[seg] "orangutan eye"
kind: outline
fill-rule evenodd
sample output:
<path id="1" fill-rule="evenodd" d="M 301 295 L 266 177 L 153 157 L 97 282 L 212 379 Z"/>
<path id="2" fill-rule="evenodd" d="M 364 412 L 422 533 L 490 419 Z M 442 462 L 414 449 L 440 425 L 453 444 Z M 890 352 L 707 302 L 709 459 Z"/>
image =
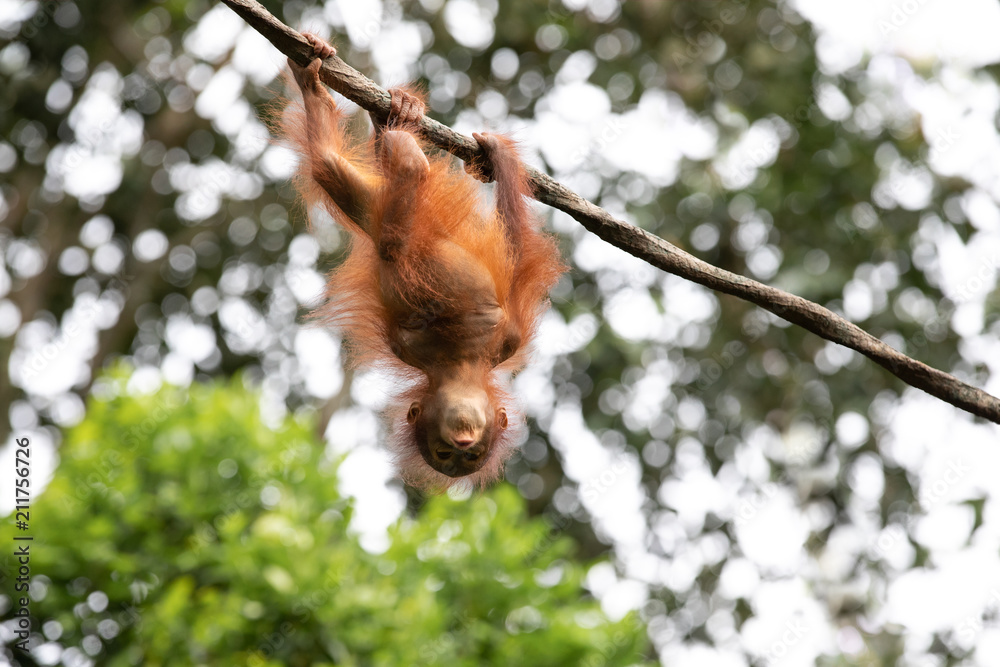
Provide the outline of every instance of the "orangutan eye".
<path id="1" fill-rule="evenodd" d="M 445 460 L 451 457 L 453 451 L 449 450 L 437 450 L 436 453 L 437 457 L 441 460 Z"/>
<path id="2" fill-rule="evenodd" d="M 465 459 L 471 461 L 477 460 L 479 458 L 478 454 L 476 454 L 472 452 L 466 452 L 464 455 Z"/>

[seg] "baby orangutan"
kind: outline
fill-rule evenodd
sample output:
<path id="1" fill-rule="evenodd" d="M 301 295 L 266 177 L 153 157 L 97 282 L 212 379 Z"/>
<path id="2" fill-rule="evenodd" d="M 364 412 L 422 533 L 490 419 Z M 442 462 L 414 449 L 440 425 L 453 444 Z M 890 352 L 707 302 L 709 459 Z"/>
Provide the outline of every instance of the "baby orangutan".
<path id="1" fill-rule="evenodd" d="M 376 129 L 369 141 L 351 142 L 342 128 L 342 114 L 318 76 L 321 60 L 334 54 L 334 48 L 313 35 L 307 35 L 317 57 L 305 68 L 288 61 L 302 95 L 302 104 L 291 105 L 284 116 L 284 133 L 301 155 L 299 183 L 307 204 L 321 204 L 352 236 L 348 257 L 328 278 L 327 303 L 318 314 L 343 332 L 355 363 L 389 371 L 406 387 L 389 408 L 390 446 L 403 479 L 416 486 L 441 490 L 462 479 L 483 486 L 498 477 L 517 440 L 518 427 L 523 425 L 502 385 L 526 360 L 526 348 L 547 305 L 547 293 L 564 269 L 554 239 L 540 231 L 525 199 L 530 187 L 511 140 L 493 134 L 473 134 L 487 158 L 483 164 L 467 165 L 465 169 L 482 180 L 495 182 L 496 210 L 482 211 L 477 182 L 456 169 L 446 156 L 426 156 L 417 126 L 425 109 L 422 100 L 400 89 L 391 89 L 391 113 L 384 127 L 373 119 Z"/>

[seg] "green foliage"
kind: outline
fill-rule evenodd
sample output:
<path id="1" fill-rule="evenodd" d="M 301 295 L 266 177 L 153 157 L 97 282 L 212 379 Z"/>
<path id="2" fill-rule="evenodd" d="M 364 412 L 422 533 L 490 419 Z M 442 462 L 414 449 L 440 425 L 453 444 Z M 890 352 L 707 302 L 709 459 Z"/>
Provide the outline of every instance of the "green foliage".
<path id="1" fill-rule="evenodd" d="M 350 533 L 351 504 L 337 492 L 336 464 L 327 459 L 305 420 L 286 419 L 274 428 L 261 419 L 255 393 L 235 384 L 198 385 L 137 396 L 127 392 L 128 377 L 120 374 L 100 383 L 101 399 L 91 400 L 85 420 L 68 433 L 55 477 L 32 508 L 34 593 L 35 629 L 54 637 L 52 621 L 58 622 L 62 647 L 100 648 L 100 665 L 244 664 L 249 665 L 510 665 L 634 665 L 645 643 L 644 627 L 633 618 L 611 623 L 581 588 L 582 567 L 565 558 L 573 548 L 567 537 L 552 534 L 545 522 L 525 518 L 524 501 L 506 485 L 468 501 L 432 498 L 418 519 L 405 518 L 391 529 L 391 547 L 383 554 L 366 553 Z M 11 544 L 13 527 L 6 521 L 0 532 L 4 544 Z"/>
<path id="2" fill-rule="evenodd" d="M 991 241 L 966 214 L 967 197 L 987 188 L 966 169 L 940 173 L 930 155 L 945 148 L 907 89 L 947 90 L 987 105 L 1000 72 L 996 65 L 969 71 L 932 59 L 907 63 L 887 51 L 842 70 L 824 66 L 820 53 L 850 46 L 827 37 L 789 2 L 730 0 L 701 2 L 522 0 L 482 3 L 494 26 L 492 43 L 470 47 L 442 1 L 386 3 L 382 24 L 366 20 L 363 32 L 402 41 L 383 52 L 348 35 L 342 13 L 309 2 L 265 3 L 285 24 L 330 35 L 344 61 L 380 81 L 402 82 L 404 70 L 429 94 L 430 116 L 451 126 L 513 128 L 539 166 L 595 203 L 715 264 L 844 312 L 848 292 L 871 294 L 871 312 L 854 311 L 855 323 L 914 357 L 986 387 L 990 366 L 958 332 L 957 304 L 942 292 L 935 229 L 973 248 Z M 310 309 L 301 276 L 330 270 L 343 258 L 343 238 L 329 225 L 311 227 L 260 125 L 285 89 L 253 56 L 280 57 L 275 49 L 218 26 L 243 25 L 225 6 L 205 0 L 154 2 L 28 2 L 0 25 L 0 381 L 1 436 L 75 423 L 75 399 L 91 393 L 87 378 L 116 356 L 140 367 L 170 367 L 170 377 L 273 378 L 269 391 L 293 411 L 304 404 L 343 415 L 352 410 L 350 381 L 333 398 L 306 379 L 318 365 L 295 344 Z M 500 637 L 542 662 L 571 644 L 550 604 L 540 630 L 508 637 L 506 619 L 527 622 L 538 605 L 529 571 L 553 571 L 566 546 L 524 552 L 545 527 L 526 525 L 504 492 L 457 506 L 433 501 L 418 524 L 399 526 L 392 551 L 377 558 L 362 553 L 349 537 L 350 506 L 337 495 L 332 470 L 302 425 L 286 424 L 287 433 L 244 422 L 257 400 L 231 391 L 214 406 L 198 404 L 198 429 L 178 427 L 193 403 L 222 393 L 199 388 L 179 405 L 163 405 L 168 395 L 99 403 L 62 452 L 63 468 L 38 509 L 46 537 L 33 564 L 53 582 L 35 610 L 65 626 L 60 644 L 82 647 L 109 617 L 123 626 L 95 660 L 246 663 L 266 654 L 279 664 L 300 664 L 321 653 L 327 661 L 375 663 L 394 651 L 374 629 L 405 613 L 391 633 L 413 662 L 516 660 Z M 586 558 L 609 550 L 578 500 L 595 482 L 565 475 L 565 457 L 550 445 L 556 407 L 576 413 L 609 452 L 641 462 L 650 556 L 700 567 L 692 583 L 671 577 L 650 581 L 652 619 L 663 655 L 687 643 L 731 648 L 747 662 L 762 662 L 744 625 L 753 616 L 774 620 L 757 592 L 790 574 L 761 569 L 762 586 L 734 600 L 720 583 L 723 570 L 746 559 L 733 517 L 773 484 L 795 497 L 809 520 L 808 557 L 795 572 L 832 622 L 814 629 L 833 637 L 857 629 L 866 651 L 830 664 L 896 664 L 901 655 L 928 652 L 948 665 L 969 658 L 959 644 L 881 622 L 890 583 L 905 569 L 936 566 L 936 555 L 909 531 L 920 524 L 922 490 L 938 481 L 885 452 L 917 444 L 885 437 L 904 384 L 885 369 L 732 297 L 711 293 L 707 308 L 690 308 L 703 289 L 622 263 L 595 265 L 584 229 L 555 216 L 571 271 L 551 294 L 555 312 L 598 323 L 593 337 L 569 337 L 580 348 L 534 365 L 544 380 L 530 399 L 532 437 L 505 469 L 535 514 L 552 513 Z M 740 168 L 754 180 L 737 188 L 724 179 L 717 160 L 757 123 L 783 129 L 774 162 L 750 156 Z M 674 163 L 675 144 L 662 154 L 654 137 L 688 115 L 719 139 L 713 154 L 685 151 L 673 179 L 648 166 Z M 735 506 L 671 501 L 670 486 L 695 472 L 738 494 Z M 121 167 L 121 182 L 102 194 L 73 192 L 60 164 L 87 175 L 92 153 Z M 585 143 L 576 155 L 544 140 L 567 85 L 590 92 L 564 120 Z M 649 296 L 666 321 L 648 336 L 622 329 L 621 295 Z M 895 174 L 927 169 L 926 204 L 914 210 L 883 191 Z M 888 561 L 857 548 L 903 526 L 913 559 Z M 440 554 L 474 535 L 475 516 L 491 527 L 497 545 L 456 563 Z M 168 334 L 174 324 L 212 330 L 212 354 L 196 359 Z M 981 325 L 983 343 L 1000 336 L 1000 290 L 986 280 Z M 377 613 L 350 614 L 379 591 L 362 588 L 388 576 L 394 584 Z M 855 484 L 855 469 L 869 470 L 885 486 L 875 508 Z M 97 589 L 112 597 L 107 609 L 81 620 L 72 609 Z M 607 156 L 638 129 L 652 139 L 625 162 Z M 860 441 L 843 442 L 838 425 L 843 418 L 860 426 Z M 686 540 L 663 540 L 664 526 L 684 521 Z M 719 561 L 703 558 L 702 542 L 727 545 Z M 446 514 L 463 532 L 438 543 Z M 831 588 L 825 562 L 849 564 Z M 608 630 L 590 643 L 597 663 L 607 645 Z M 56 349 L 79 350 L 78 362 L 45 356 Z M 831 92 L 847 101 L 839 113 L 821 103 Z M 158 252 L 141 251 L 151 234 L 167 241 Z M 856 15 L 859 35 L 884 30 Z M 446 614 L 422 608 L 450 594 Z M 892 11 L 925 10 L 930 3 L 896 3 Z M 574 570 L 565 564 L 560 585 L 575 585 Z M 518 602 L 485 600 L 495 588 Z M 85 233 L 99 216 L 108 233 Z M 401 558 L 397 549 L 412 549 L 428 558 Z M 321 371 L 338 374 L 344 353 Z M 419 34 L 419 54 L 404 48 Z M 665 115 L 647 114 L 668 99 Z"/>

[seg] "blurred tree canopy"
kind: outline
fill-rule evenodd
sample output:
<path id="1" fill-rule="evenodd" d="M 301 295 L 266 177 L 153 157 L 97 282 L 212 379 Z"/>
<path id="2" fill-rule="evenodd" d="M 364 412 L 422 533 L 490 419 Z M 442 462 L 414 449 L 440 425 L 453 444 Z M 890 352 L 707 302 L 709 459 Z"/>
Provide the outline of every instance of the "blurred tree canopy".
<path id="1" fill-rule="evenodd" d="M 90 657 L 102 665 L 244 664 L 249 665 L 634 665 L 646 642 L 644 626 L 632 616 L 611 623 L 581 587 L 582 568 L 571 559 L 571 542 L 540 519 L 526 520 L 523 500 L 508 486 L 470 500 L 432 499 L 417 520 L 404 519 L 391 528 L 391 548 L 378 555 L 364 551 L 349 530 L 353 505 L 336 491 L 337 466 L 316 442 L 309 422 L 289 417 L 274 427 L 262 422 L 256 395 L 238 383 L 195 385 L 189 390 L 166 387 L 152 394 L 130 395 L 127 372 L 102 379 L 101 396 L 90 401 L 86 419 L 67 434 L 58 470 L 41 500 L 32 504 L 32 609 L 35 625 L 29 644 L 36 664 L 79 664 Z M 0 531 L 6 545 L 18 531 L 7 521 Z M 11 598 L 3 597 L 4 614 L 11 613 Z M 10 575 L 12 556 L 6 554 L 4 572 Z"/>
<path id="2" fill-rule="evenodd" d="M 574 270 L 554 289 L 535 364 L 516 379 L 531 417 L 532 434 L 505 472 L 535 514 L 545 514 L 575 540 L 577 557 L 611 553 L 617 573 L 591 588 L 604 602 L 638 610 L 657 652 L 668 664 L 836 664 L 998 664 L 987 641 L 1000 568 L 965 579 L 996 560 L 1000 488 L 992 453 L 1000 432 L 906 388 L 883 369 L 748 305 L 668 276 L 605 246 L 559 213 L 548 217 Z M 600 206 L 719 265 L 819 302 L 916 358 L 996 393 L 1000 312 L 996 169 L 997 65 L 989 60 L 954 62 L 846 46 L 806 18 L 818 3 L 759 0 L 396 0 L 352 2 L 264 2 L 286 24 L 331 35 L 343 59 L 383 84 L 414 80 L 427 89 L 431 114 L 462 131 L 504 128 L 524 141 L 528 159 Z M 272 417 L 319 412 L 331 446 L 344 453 L 372 448 L 377 441 L 379 396 L 368 376 L 345 369 L 337 336 L 303 324 L 322 287 L 322 273 L 341 260 L 341 236 L 321 219 L 310 234 L 290 183 L 291 158 L 270 136 L 266 124 L 280 106 L 282 57 L 224 6 L 208 2 L 63 2 L 7 2 L 0 17 L 0 353 L 0 427 L 63 455 L 61 428 L 86 425 L 84 401 L 104 366 L 124 356 L 140 376 L 192 387 L 186 409 L 214 395 L 197 384 L 242 372 Z M 901 2 L 857 28 L 859 34 L 891 36 L 934 12 L 934 2 Z M 179 481 L 134 491 L 136 503 L 179 502 L 197 516 L 200 497 L 183 497 Z M 246 621 L 260 638 L 272 611 L 224 611 L 200 631 Z M 189 468 L 183 484 L 228 484 L 213 465 Z M 294 494 L 304 517 L 335 492 L 319 487 Z M 292 523 L 295 533 L 320 542 L 338 525 Z M 112 545 L 118 537 L 110 516 L 84 522 Z M 414 513 L 482 512 L 411 499 Z M 228 599 L 209 585 L 198 604 L 216 612 Z M 440 636 L 459 622 L 431 613 L 424 618 Z M 84 573 L 115 554 L 102 552 L 72 562 Z M 175 595 L 181 599 L 202 582 L 177 574 Z M 968 142 L 982 146 L 982 159 L 958 157 Z M 940 589 L 962 604 L 926 605 Z M 167 540 L 170 523 L 142 539 Z M 278 565 L 293 549 L 273 546 Z M 244 573 L 248 586 L 274 586 Z M 944 14 L 961 18 L 972 1 Z"/>

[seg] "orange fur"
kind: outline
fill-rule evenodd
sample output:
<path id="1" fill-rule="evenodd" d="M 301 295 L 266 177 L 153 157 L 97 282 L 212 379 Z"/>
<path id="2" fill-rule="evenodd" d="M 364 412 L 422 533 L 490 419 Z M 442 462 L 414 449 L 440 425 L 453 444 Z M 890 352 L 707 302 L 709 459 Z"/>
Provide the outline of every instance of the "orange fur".
<path id="1" fill-rule="evenodd" d="M 388 443 L 404 480 L 417 486 L 440 490 L 457 483 L 484 486 L 497 477 L 525 431 L 524 418 L 511 408 L 508 428 L 493 424 L 486 462 L 474 473 L 457 479 L 438 472 L 425 463 L 414 443 L 416 427 L 406 421 L 407 405 L 429 393 L 435 371 L 405 364 L 394 351 L 394 322 L 385 300 L 385 262 L 379 253 L 383 214 L 397 195 L 379 166 L 375 137 L 353 141 L 343 132 L 344 117 L 329 99 L 335 129 L 320 136 L 307 120 L 302 101 L 292 101 L 285 109 L 282 121 L 283 137 L 301 157 L 297 184 L 307 206 L 321 206 L 350 234 L 349 251 L 343 263 L 329 274 L 325 303 L 314 316 L 343 333 L 354 365 L 380 368 L 396 378 L 401 390 L 386 413 L 390 432 Z M 495 211 L 484 212 L 479 202 L 479 184 L 456 168 L 449 156 L 428 155 L 430 169 L 412 205 L 413 222 L 406 235 L 407 252 L 392 260 L 392 280 L 405 286 L 397 297 L 418 311 L 421 303 L 447 301 L 449 311 L 463 312 L 476 306 L 471 296 L 442 291 L 440 276 L 435 281 L 436 249 L 445 241 L 460 246 L 483 265 L 495 284 L 497 302 L 519 335 L 519 344 L 507 360 L 495 367 L 486 359 L 481 360 L 485 389 L 491 405 L 510 405 L 511 399 L 503 388 L 504 380 L 526 364 L 528 346 L 535 333 L 539 316 L 547 306 L 547 293 L 564 269 L 554 238 L 541 231 L 527 204 L 528 184 L 519 160 L 493 164 L 493 177 L 507 185 L 502 204 L 510 220 Z M 315 178 L 319 160 L 330 153 L 347 158 L 370 189 L 368 224 L 364 226 L 341 210 Z M 428 146 L 415 137 L 426 156 Z"/>
<path id="2" fill-rule="evenodd" d="M 455 478 L 443 474 L 428 466 L 413 443 L 415 436 L 415 427 L 405 420 L 406 406 L 426 392 L 426 385 L 421 383 L 402 393 L 386 412 L 385 419 L 389 436 L 386 443 L 396 468 L 404 482 L 414 487 L 433 492 L 440 492 L 455 486 L 469 486 L 475 488 L 484 488 L 502 476 L 504 465 L 527 434 L 527 425 L 524 419 L 515 417 L 505 430 L 495 429 L 489 458 L 480 470 L 465 477 Z M 512 398 L 498 383 L 494 377 L 486 389 L 494 402 L 512 405 Z M 520 411 L 513 411 L 516 416 Z"/>

